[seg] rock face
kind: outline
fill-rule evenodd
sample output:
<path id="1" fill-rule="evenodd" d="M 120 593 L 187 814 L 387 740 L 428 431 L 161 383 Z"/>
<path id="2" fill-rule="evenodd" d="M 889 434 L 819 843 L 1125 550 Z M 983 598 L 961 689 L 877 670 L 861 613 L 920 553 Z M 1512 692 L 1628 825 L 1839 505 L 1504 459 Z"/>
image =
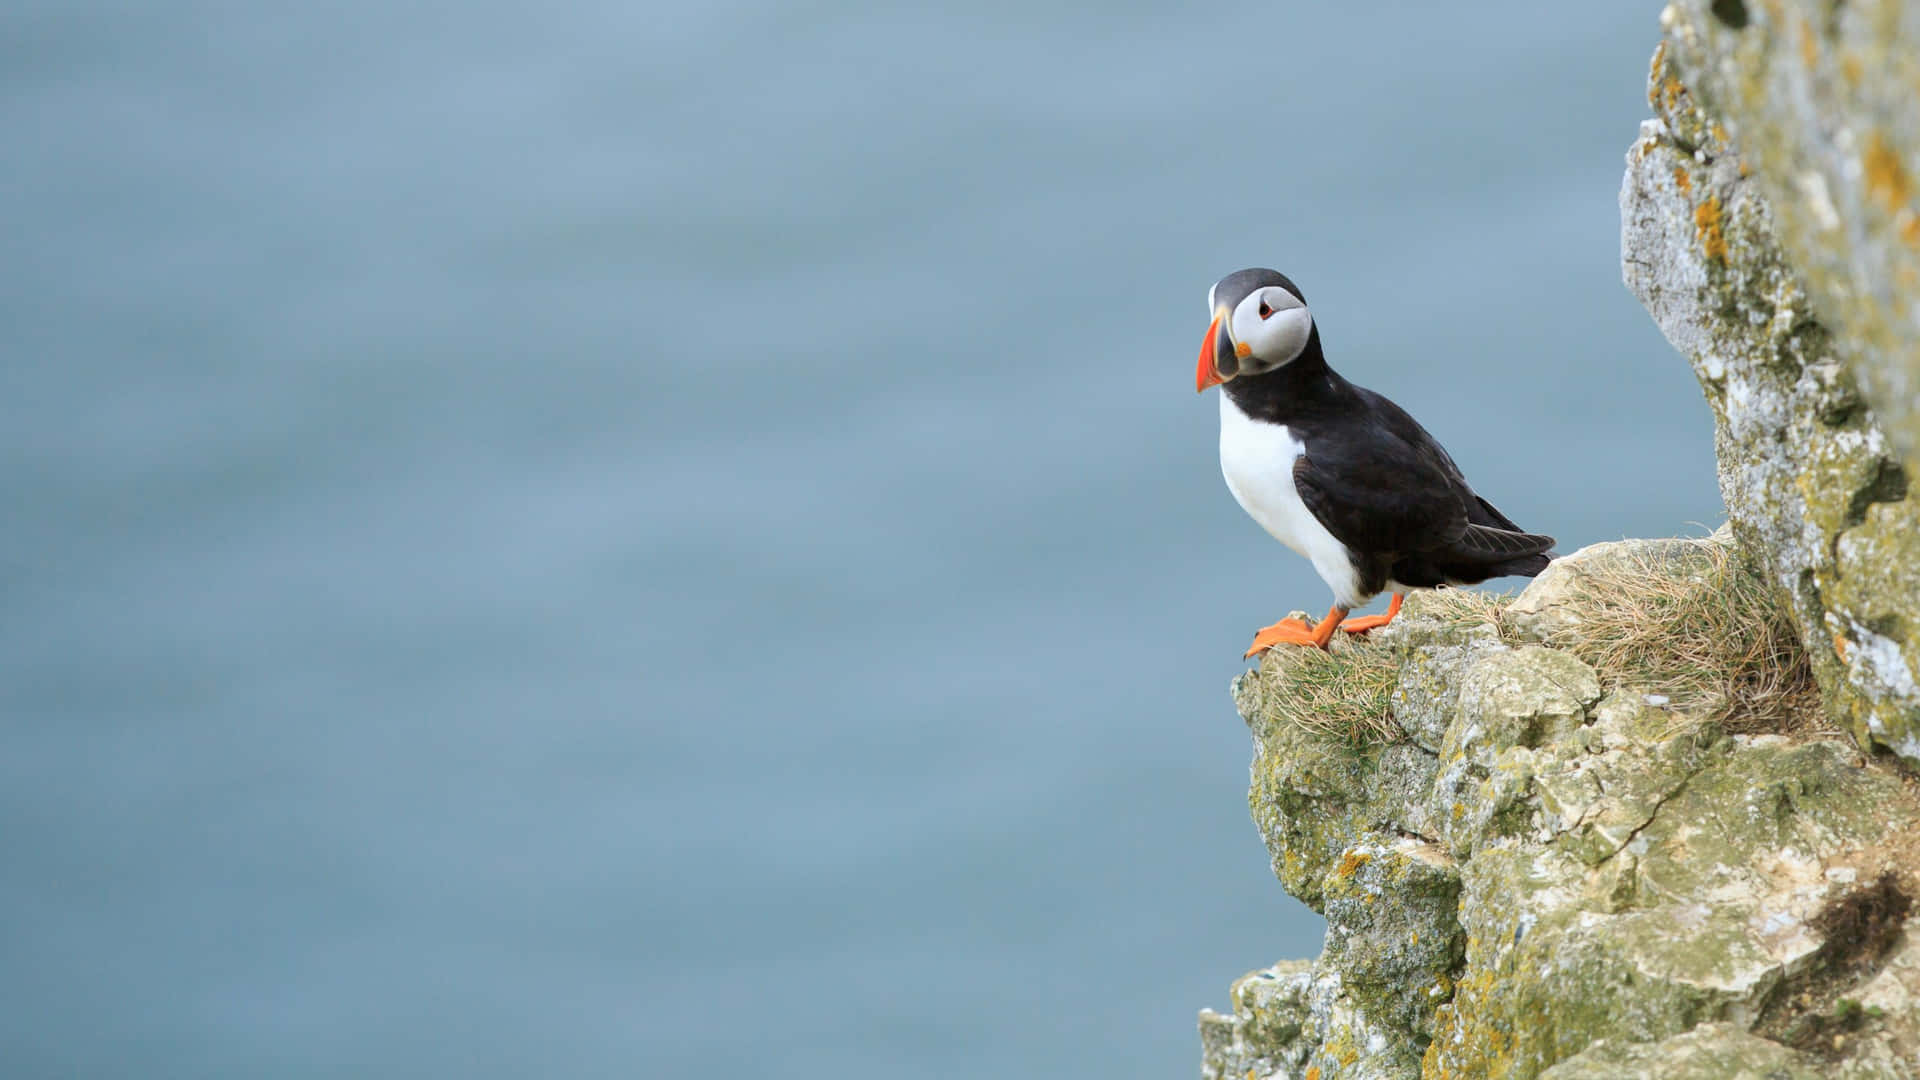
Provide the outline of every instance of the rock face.
<path id="1" fill-rule="evenodd" d="M 1202 1013 L 1205 1078 L 1751 1076 L 1920 1076 L 1920 933 L 1906 934 L 1911 860 L 1920 859 L 1920 797 L 1892 767 L 1870 764 L 1841 733 L 1730 734 L 1726 724 L 1665 706 L 1663 697 L 1551 645 L 1591 612 L 1581 576 L 1616 562 L 1637 573 L 1651 564 L 1673 568 L 1677 587 L 1715 588 L 1706 568 L 1730 540 L 1613 543 L 1546 572 L 1508 612 L 1415 595 L 1398 623 L 1328 657 L 1292 649 L 1236 682 L 1235 699 L 1256 740 L 1250 805 L 1282 883 L 1329 921 L 1322 957 L 1254 972 L 1233 985 L 1231 1015 Z M 1269 701 L 1296 681 L 1383 671 L 1419 719 L 1392 736 L 1351 739 L 1284 718 Z"/>
<path id="2" fill-rule="evenodd" d="M 1235 683 L 1235 700 L 1256 741 L 1249 805 L 1282 886 L 1328 919 L 1323 955 L 1254 972 L 1233 984 L 1231 1014 L 1202 1013 L 1203 1075 L 1211 1080 L 1455 1077 L 1528 1078 L 1907 1078 L 1920 1070 L 1920 635 L 1920 491 L 1910 491 L 1920 448 L 1920 7 L 1895 0 L 1674 0 L 1650 74 L 1651 119 L 1629 151 L 1621 196 L 1623 277 L 1695 372 L 1714 411 L 1720 482 L 1732 528 L 1705 540 L 1604 543 L 1559 560 L 1510 605 L 1451 593 L 1413 596 L 1397 623 L 1332 653 L 1284 649 Z"/>
<path id="3" fill-rule="evenodd" d="M 1822 318 L 1839 332 L 1833 347 L 1858 376 L 1868 399 L 1908 466 L 1920 466 L 1920 201 L 1920 5 L 1894 0 L 1675 0 L 1663 15 L 1667 43 L 1654 89 L 1664 99 L 1664 78 L 1677 79 L 1703 114 L 1724 129 L 1752 170 L 1752 180 L 1771 206 L 1777 235 Z"/>
<path id="4" fill-rule="evenodd" d="M 1648 121 L 1630 152 L 1621 196 L 1623 277 L 1677 349 L 1689 359 L 1714 410 L 1721 491 L 1743 550 L 1791 600 L 1827 704 L 1864 746 L 1884 748 L 1920 764 L 1920 628 L 1908 611 L 1920 593 L 1920 498 L 1909 498 L 1909 467 L 1920 438 L 1920 229 L 1907 179 L 1920 146 L 1920 6 L 1904 14 L 1899 3 L 1762 2 L 1676 2 L 1664 15 L 1669 33 L 1652 60 L 1649 97 L 1659 119 Z"/>

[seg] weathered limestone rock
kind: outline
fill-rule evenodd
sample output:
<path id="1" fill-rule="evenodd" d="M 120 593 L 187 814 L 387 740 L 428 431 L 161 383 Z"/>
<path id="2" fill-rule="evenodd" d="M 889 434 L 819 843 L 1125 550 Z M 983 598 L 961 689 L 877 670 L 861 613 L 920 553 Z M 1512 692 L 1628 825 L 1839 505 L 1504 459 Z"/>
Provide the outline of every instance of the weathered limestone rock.
<path id="1" fill-rule="evenodd" d="M 1771 210 L 1776 232 L 1823 322 L 1836 330 L 1833 348 L 1858 379 L 1879 420 L 1910 467 L 1920 467 L 1920 108 L 1920 5 L 1894 0 L 1676 0 L 1661 17 L 1667 32 L 1663 68 L 1736 142 Z M 1669 93 L 1656 71 L 1655 95 Z"/>
<path id="2" fill-rule="evenodd" d="M 1247 1076 L 1297 1075 L 1318 1039 L 1302 1038 L 1311 1016 L 1309 998 L 1314 984 L 1314 964 L 1310 961 L 1285 961 L 1270 968 L 1253 972 L 1236 981 L 1229 992 L 1233 1012 L 1228 1016 L 1207 1009 L 1201 1012 L 1199 1023 L 1203 1052 L 1202 1080 L 1242 1080 Z"/>
<path id="3" fill-rule="evenodd" d="M 1781 90 L 1758 91 L 1782 74 L 1761 64 L 1790 56 L 1772 27 L 1807 24 L 1787 10 L 1815 4 L 1714 4 L 1713 11 L 1740 11 L 1738 32 L 1699 2 L 1669 7 L 1670 35 L 1654 58 L 1649 98 L 1660 118 L 1646 123 L 1630 152 L 1621 197 L 1624 278 L 1677 349 L 1689 358 L 1715 413 L 1721 490 L 1742 549 L 1788 594 L 1830 712 L 1847 724 L 1862 746 L 1881 746 L 1920 764 L 1920 631 L 1908 611 L 1920 597 L 1920 499 L 1908 498 L 1908 472 L 1860 387 L 1901 364 L 1920 365 L 1920 333 L 1890 305 L 1920 303 L 1920 288 L 1856 290 L 1847 303 L 1815 302 L 1782 244 L 1769 187 L 1818 185 L 1850 207 L 1846 230 L 1817 229 L 1821 244 L 1864 252 L 1864 236 L 1894 220 L 1871 204 L 1858 176 L 1844 192 L 1819 169 L 1747 160 L 1747 136 L 1762 138 L 1776 156 L 1794 153 L 1784 133 L 1749 117 L 1737 145 L 1728 118 L 1704 109 L 1695 87 L 1712 86 L 1716 101 L 1745 102 L 1739 108 L 1776 108 Z M 1859 275 L 1892 273 L 1881 257 L 1861 254 L 1862 265 L 1830 263 L 1823 274 L 1830 291 Z M 1868 10 L 1891 6 L 1848 4 L 1837 24 L 1853 28 Z M 1899 415 L 1920 425 L 1911 390 Z M 1907 86 L 1901 105 L 1911 129 L 1914 86 Z M 1810 214 L 1808 198 L 1796 196 L 1795 214 Z"/>
<path id="4" fill-rule="evenodd" d="M 1713 1061 L 1770 1075 L 1892 1076 L 1920 1072 L 1920 948 L 1899 935 L 1920 834 L 1920 796 L 1892 769 L 1871 764 L 1845 740 L 1742 734 L 1658 706 L 1562 649 L 1525 642 L 1520 627 L 1579 625 L 1578 567 L 1601 565 L 1608 551 L 1572 554 L 1572 572 L 1540 579 L 1512 606 L 1529 617 L 1438 618 L 1428 598 L 1413 597 L 1400 621 L 1346 656 L 1396 672 L 1395 715 L 1407 701 L 1430 729 L 1442 701 L 1447 722 L 1433 751 L 1411 732 L 1361 743 L 1282 719 L 1264 698 L 1278 682 L 1250 675 L 1236 684 L 1236 700 L 1256 740 L 1251 806 L 1282 883 L 1329 919 L 1321 958 L 1253 973 L 1234 985 L 1232 1015 L 1202 1014 L 1206 1077 L 1354 1078 L 1714 1075 Z M 1674 546 L 1672 571 L 1683 579 L 1693 556 Z M 1313 660 L 1281 652 L 1262 669 Z"/>
<path id="5" fill-rule="evenodd" d="M 1905 922 L 1899 941 L 1877 975 L 1862 984 L 1855 999 L 1863 1011 L 1876 1012 L 1886 1034 L 1888 1051 L 1896 1061 L 1920 1061 L 1920 917 Z"/>
<path id="6" fill-rule="evenodd" d="M 1856 751 L 1833 740 L 1795 745 L 1777 737 L 1727 739 L 1697 728 L 1660 743 L 1624 746 L 1615 770 L 1648 770 L 1667 791 L 1649 806 L 1636 800 L 1647 818 L 1615 853 L 1593 861 L 1596 851 L 1573 831 L 1555 831 L 1570 815 L 1564 807 L 1543 830 L 1544 843 L 1498 846 L 1469 859 L 1463 871 L 1462 922 L 1468 934 L 1467 965 L 1455 997 L 1441 1012 L 1442 1031 L 1428 1051 L 1428 1065 L 1450 1075 L 1533 1074 L 1609 1035 L 1646 1039 L 1679 1034 L 1708 1019 L 1755 1025 L 1787 981 L 1812 968 L 1827 942 L 1815 930 L 1816 915 L 1843 890 L 1826 873 L 1887 835 L 1872 813 L 1888 808 L 1899 828 L 1911 827 L 1915 808 L 1897 780 L 1859 767 Z M 1539 770 L 1550 781 L 1569 781 L 1595 764 L 1569 753 Z M 1602 783 L 1577 816 L 1600 813 L 1615 797 Z"/>
<path id="7" fill-rule="evenodd" d="M 1234 1013 L 1230 1016 L 1203 1010 L 1199 1020 L 1203 1046 L 1202 1080 L 1243 1080 L 1247 1077 L 1398 1077 L 1419 1075 L 1419 1056 L 1400 1032 L 1372 1021 L 1356 1007 L 1336 969 L 1296 960 L 1251 973 L 1236 982 L 1231 991 Z"/>
<path id="8" fill-rule="evenodd" d="M 1708 1023 L 1676 1036 L 1656 1042 L 1635 1042 L 1610 1038 L 1542 1073 L 1542 1080 L 1759 1080 L 1823 1080 L 1830 1075 L 1818 1059 L 1755 1035 L 1732 1023 Z"/>
<path id="9" fill-rule="evenodd" d="M 1602 696 L 1595 673 L 1573 656 L 1534 645 L 1482 655 L 1462 673 L 1454 723 L 1450 726 L 1439 755 L 1439 770 L 1428 798 L 1430 820 L 1438 822 L 1440 839 L 1457 858 L 1467 855 L 1476 843 L 1490 836 L 1513 835 L 1530 827 L 1525 814 L 1515 811 L 1533 779 L 1538 747 L 1576 730 L 1586 719 L 1586 710 Z"/>
<path id="10" fill-rule="evenodd" d="M 1234 687 L 1256 745 L 1249 804 L 1282 885 L 1328 918 L 1322 956 L 1253 973 L 1233 985 L 1233 1015 L 1201 1014 L 1205 1076 L 1214 1080 L 1452 1077 L 1890 1079 L 1920 1072 L 1920 657 L 1920 493 L 1908 490 L 1920 456 L 1920 2 L 1866 0 L 1673 0 L 1649 81 L 1654 112 L 1629 153 L 1621 198 L 1624 278 L 1695 372 L 1711 405 L 1730 532 L 1701 540 L 1600 544 L 1562 559 L 1505 610 L 1420 595 L 1394 625 L 1324 657 L 1283 650 Z M 1656 579 L 1648 592 L 1620 588 L 1638 575 Z"/>
<path id="11" fill-rule="evenodd" d="M 1292 725 L 1268 723 L 1255 725 L 1256 757 L 1249 799 L 1255 821 L 1265 835 L 1287 837 L 1283 844 L 1269 844 L 1274 872 L 1288 892 L 1325 914 L 1327 881 L 1349 852 L 1401 836 L 1427 834 L 1433 827 L 1425 812 L 1425 793 L 1430 789 L 1436 767 L 1435 755 L 1410 741 L 1356 747 Z M 1252 672 L 1234 682 L 1235 703 L 1244 718 L 1265 715 L 1262 683 Z"/>
<path id="12" fill-rule="evenodd" d="M 1412 1030 L 1430 1038 L 1434 1007 L 1452 995 L 1452 974 L 1463 956 L 1464 942 L 1455 916 L 1461 882 L 1453 859 L 1435 845 L 1404 837 L 1366 841 L 1347 849 L 1322 885 L 1329 928 L 1322 962 L 1337 970 L 1356 998 L 1369 1002 L 1385 1026 L 1395 1031 Z"/>

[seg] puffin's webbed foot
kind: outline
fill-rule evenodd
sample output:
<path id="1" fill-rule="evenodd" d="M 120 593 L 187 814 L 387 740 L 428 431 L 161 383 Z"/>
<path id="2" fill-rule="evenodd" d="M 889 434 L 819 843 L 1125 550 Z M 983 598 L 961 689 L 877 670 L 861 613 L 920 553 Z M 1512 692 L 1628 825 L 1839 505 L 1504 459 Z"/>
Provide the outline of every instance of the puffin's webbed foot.
<path id="1" fill-rule="evenodd" d="M 1318 625 L 1310 626 L 1301 620 L 1289 618 L 1259 630 L 1244 657 L 1249 659 L 1279 644 L 1289 644 L 1309 646 L 1325 650 L 1335 630 L 1348 611 L 1336 605 Z"/>
<path id="2" fill-rule="evenodd" d="M 1279 644 L 1313 645 L 1314 627 L 1299 618 L 1288 618 L 1259 629 L 1244 657 L 1249 659 Z"/>
<path id="3" fill-rule="evenodd" d="M 1385 615 L 1365 616 L 1346 620 L 1340 624 L 1340 629 L 1350 634 L 1363 633 L 1386 625 L 1394 619 L 1400 611 L 1404 598 L 1403 594 L 1395 593 L 1392 598 Z"/>

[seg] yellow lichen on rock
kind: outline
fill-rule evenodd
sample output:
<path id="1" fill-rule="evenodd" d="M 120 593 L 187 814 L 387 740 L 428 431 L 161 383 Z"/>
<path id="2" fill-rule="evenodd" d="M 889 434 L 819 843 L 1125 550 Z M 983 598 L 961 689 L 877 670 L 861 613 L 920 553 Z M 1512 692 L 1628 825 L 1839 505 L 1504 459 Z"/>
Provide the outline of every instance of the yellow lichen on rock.
<path id="1" fill-rule="evenodd" d="M 1740 145 L 1741 174 L 1751 178 L 1770 207 L 1775 235 L 1827 324 L 1838 332 L 1835 345 L 1839 358 L 1850 365 L 1897 455 L 1920 468 L 1920 324 L 1911 283 L 1920 271 L 1920 180 L 1920 108 L 1920 21 L 1912 4 L 1896 0 L 1785 0 L 1764 4 L 1706 0 L 1673 0 L 1662 15 L 1663 36 L 1649 84 L 1651 102 L 1662 118 L 1697 107 L 1715 125 L 1732 132 Z M 1702 144 L 1691 130 L 1668 119 L 1670 130 L 1690 151 Z"/>
<path id="2" fill-rule="evenodd" d="M 1879 377 L 1897 378 L 1898 355 L 1875 350 L 1883 328 L 1836 325 L 1784 250 L 1766 170 L 1751 171 L 1747 145 L 1718 142 L 1719 124 L 1702 102 L 1733 93 L 1707 49 L 1758 49 L 1763 37 L 1723 38 L 1678 3 L 1653 78 L 1687 83 L 1674 101 L 1631 147 L 1621 196 L 1623 275 L 1675 347 L 1691 361 L 1714 413 L 1722 493 L 1742 551 L 1786 601 L 1833 719 L 1846 725 L 1863 746 L 1890 749 L 1920 765 L 1920 626 L 1896 613 L 1920 601 L 1920 591 L 1887 579 L 1887 568 L 1920 564 L 1920 501 L 1908 497 L 1907 467 L 1863 388 Z M 1920 219 L 1907 204 L 1918 186 L 1901 163 L 1900 143 L 1877 127 L 1862 135 L 1856 189 L 1897 235 L 1911 232 L 1920 243 Z M 1835 244 L 1854 234 L 1841 228 L 1840 189 L 1816 172 L 1800 172 L 1793 200 L 1811 200 Z M 1879 288 L 1920 283 L 1920 265 L 1901 264 Z M 1835 636 L 1872 648 L 1833 648 Z M 1743 121 L 1742 136 L 1765 126 Z"/>
<path id="3" fill-rule="evenodd" d="M 1328 918 L 1322 956 L 1254 972 L 1232 986 L 1233 1015 L 1202 1014 L 1203 1077 L 1372 1080 L 1454 1077 L 1568 1080 L 1706 1080 L 1729 1075 L 1892 1080 L 1920 1074 L 1920 623 L 1920 493 L 1909 489 L 1920 454 L 1920 109 L 1920 28 L 1894 0 L 1673 0 L 1648 75 L 1649 119 L 1629 150 L 1620 204 L 1626 281 L 1694 371 L 1714 415 L 1719 476 L 1732 528 L 1700 541 L 1627 541 L 1569 554 L 1510 604 L 1469 593 L 1419 595 L 1394 624 L 1333 650 L 1272 652 L 1234 688 L 1256 748 L 1248 804 L 1283 887 Z"/>
<path id="4" fill-rule="evenodd" d="M 1237 698 L 1255 740 L 1253 811 L 1282 882 L 1328 917 L 1327 945 L 1318 961 L 1257 972 L 1234 984 L 1235 1015 L 1204 1014 L 1205 1076 L 1277 1075 L 1406 1080 L 1421 1076 L 1536 1077 L 1576 1057 L 1589 1076 L 1608 1040 L 1678 1038 L 1708 1016 L 1741 1015 L 1789 1027 L 1802 1010 L 1828 1010 L 1907 955 L 1854 951 L 1852 922 L 1823 915 L 1856 902 L 1869 878 L 1840 868 L 1872 864 L 1877 852 L 1920 848 L 1920 795 L 1886 766 L 1868 766 L 1848 742 L 1790 717 L 1674 708 L 1683 689 L 1656 680 L 1691 676 L 1658 663 L 1643 668 L 1604 647 L 1610 611 L 1632 609 L 1656 626 L 1699 618 L 1685 592 L 1724 590 L 1729 538 L 1624 542 L 1569 555 L 1570 573 L 1541 575 L 1512 605 L 1485 605 L 1486 620 L 1446 619 L 1418 604 L 1353 648 L 1350 662 L 1374 666 L 1398 683 L 1396 709 L 1439 708 L 1448 720 L 1434 750 L 1415 740 L 1427 722 L 1398 723 L 1396 737 L 1359 746 L 1338 737 L 1339 717 L 1306 728 L 1270 708 L 1257 677 L 1242 678 Z M 1899 1054 L 1903 1017 L 1864 1018 L 1848 1037 Z M 1729 589 L 1730 602 L 1756 605 L 1751 621 L 1772 621 L 1764 590 Z M 1902 865 L 1882 888 L 1920 895 L 1920 880 Z M 1647 601 L 1615 597 L 1637 577 Z M 1906 1001 L 1896 989 L 1875 989 L 1880 1001 Z"/>
<path id="5" fill-rule="evenodd" d="M 1724 262 L 1727 255 L 1727 247 L 1721 220 L 1721 205 L 1715 197 L 1709 195 L 1694 208 L 1694 219 L 1696 234 L 1706 255 Z"/>
<path id="6" fill-rule="evenodd" d="M 1868 195 L 1890 214 L 1909 206 L 1912 196 L 1912 184 L 1897 152 L 1880 131 L 1872 131 L 1867 136 L 1861 159 L 1862 174 Z"/>

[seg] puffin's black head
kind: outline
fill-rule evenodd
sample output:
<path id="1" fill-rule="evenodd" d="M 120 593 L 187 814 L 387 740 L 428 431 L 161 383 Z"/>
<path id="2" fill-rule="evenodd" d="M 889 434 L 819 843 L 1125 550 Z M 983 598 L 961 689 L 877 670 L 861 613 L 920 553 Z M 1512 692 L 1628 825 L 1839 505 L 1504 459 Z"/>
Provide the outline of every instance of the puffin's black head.
<path id="1" fill-rule="evenodd" d="M 1307 346 L 1313 330 L 1312 316 L 1299 289 L 1285 276 L 1271 269 L 1253 268 L 1238 271 L 1219 280 L 1209 292 L 1208 304 L 1213 318 L 1200 352 L 1196 380 L 1197 392 L 1238 377 L 1257 375 L 1272 371 L 1298 358 Z"/>

